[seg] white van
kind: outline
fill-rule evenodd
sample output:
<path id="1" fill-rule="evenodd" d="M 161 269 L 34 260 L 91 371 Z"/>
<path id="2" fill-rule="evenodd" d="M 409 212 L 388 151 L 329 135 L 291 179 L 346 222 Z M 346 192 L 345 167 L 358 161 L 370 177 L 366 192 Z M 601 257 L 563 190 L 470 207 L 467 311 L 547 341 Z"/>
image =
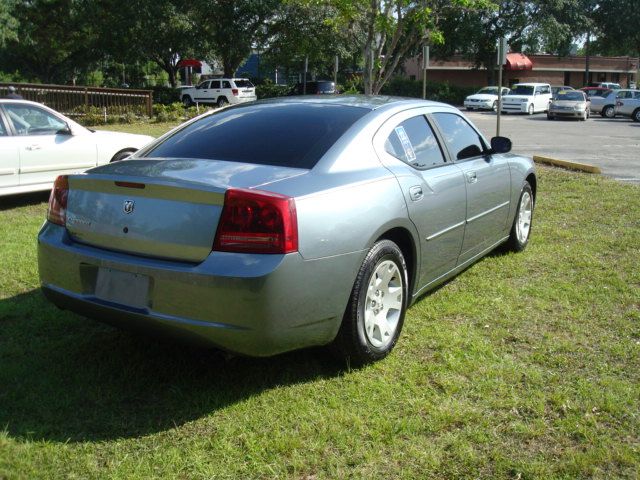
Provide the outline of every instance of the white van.
<path id="1" fill-rule="evenodd" d="M 514 85 L 509 94 L 503 97 L 502 104 L 501 113 L 505 114 L 510 112 L 519 113 L 527 113 L 531 115 L 538 112 L 546 112 L 552 99 L 552 95 L 551 86 L 546 83 L 520 83 Z"/>

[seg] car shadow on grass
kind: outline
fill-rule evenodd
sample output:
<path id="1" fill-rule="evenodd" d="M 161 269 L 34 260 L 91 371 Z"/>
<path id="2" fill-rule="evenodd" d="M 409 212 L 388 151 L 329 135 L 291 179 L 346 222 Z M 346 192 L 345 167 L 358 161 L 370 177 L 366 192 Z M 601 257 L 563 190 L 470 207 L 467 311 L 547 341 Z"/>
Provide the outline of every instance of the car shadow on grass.
<path id="1" fill-rule="evenodd" d="M 0 427 L 10 436 L 20 440 L 43 440 L 59 442 L 96 441 L 140 436 L 173 428 L 277 386 L 296 384 L 337 376 L 345 372 L 346 367 L 333 360 L 324 349 L 308 349 L 264 359 L 229 357 L 220 352 L 134 335 L 57 309 L 47 302 L 38 289 L 7 299 L 0 300 Z"/>
<path id="2" fill-rule="evenodd" d="M 51 192 L 47 191 L 45 192 L 36 192 L 23 194 L 19 194 L 0 197 L 0 211 L 10 210 L 19 207 L 23 207 L 31 205 L 37 205 L 47 201 Z"/>

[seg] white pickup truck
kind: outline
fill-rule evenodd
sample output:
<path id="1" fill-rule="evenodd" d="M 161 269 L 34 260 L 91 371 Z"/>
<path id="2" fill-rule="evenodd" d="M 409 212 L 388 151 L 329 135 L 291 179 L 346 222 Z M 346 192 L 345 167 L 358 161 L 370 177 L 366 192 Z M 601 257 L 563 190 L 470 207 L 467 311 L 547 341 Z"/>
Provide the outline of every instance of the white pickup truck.
<path id="1" fill-rule="evenodd" d="M 227 104 L 235 104 L 252 101 L 257 99 L 254 85 L 247 78 L 221 78 L 219 79 L 212 79 L 203 81 L 194 87 L 182 87 L 180 94 L 182 103 L 187 107 L 199 103 L 216 104 L 219 108 Z"/>

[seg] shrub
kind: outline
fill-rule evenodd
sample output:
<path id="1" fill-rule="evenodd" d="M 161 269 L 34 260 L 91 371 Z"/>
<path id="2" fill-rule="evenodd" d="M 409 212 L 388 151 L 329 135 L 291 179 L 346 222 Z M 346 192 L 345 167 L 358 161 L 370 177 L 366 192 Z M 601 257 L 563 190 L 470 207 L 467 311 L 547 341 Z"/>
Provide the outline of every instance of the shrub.
<path id="1" fill-rule="evenodd" d="M 274 84 L 271 80 L 267 79 L 263 83 L 256 86 L 256 94 L 258 99 L 278 97 L 285 96 L 289 95 L 293 90 L 293 86 L 288 85 L 284 85 Z"/>
<path id="2" fill-rule="evenodd" d="M 154 104 L 160 104 L 167 105 L 176 102 L 180 102 L 180 90 L 172 87 L 158 86 L 152 87 L 153 93 L 153 100 Z"/>
<path id="3" fill-rule="evenodd" d="M 427 81 L 426 90 L 426 99 L 458 105 L 462 105 L 465 97 L 476 92 L 478 87 L 462 87 L 451 85 L 447 82 L 433 82 Z M 382 94 L 418 98 L 422 97 L 422 80 L 412 80 L 402 77 L 394 77 L 385 85 L 381 91 Z"/>

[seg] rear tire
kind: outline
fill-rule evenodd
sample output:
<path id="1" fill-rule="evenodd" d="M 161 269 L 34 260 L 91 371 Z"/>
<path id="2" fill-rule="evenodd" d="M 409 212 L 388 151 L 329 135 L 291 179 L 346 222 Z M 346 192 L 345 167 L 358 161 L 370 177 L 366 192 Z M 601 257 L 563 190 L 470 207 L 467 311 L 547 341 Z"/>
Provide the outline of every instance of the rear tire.
<path id="1" fill-rule="evenodd" d="M 640 122 L 640 107 L 633 112 L 631 117 L 634 122 Z"/>
<path id="2" fill-rule="evenodd" d="M 219 97 L 217 100 L 216 104 L 218 108 L 221 108 L 225 106 L 228 102 L 226 98 L 227 97 Z"/>
<path id="3" fill-rule="evenodd" d="M 614 118 L 615 116 L 615 108 L 611 105 L 606 105 L 602 110 L 601 115 L 606 118 Z"/>
<path id="4" fill-rule="evenodd" d="M 503 248 L 508 251 L 519 252 L 525 249 L 529 240 L 531 229 L 531 225 L 534 207 L 534 199 L 531 187 L 529 183 L 525 181 L 523 186 L 518 204 L 516 213 L 509 237 Z"/>
<path id="5" fill-rule="evenodd" d="M 192 106 L 193 104 L 193 103 L 190 96 L 188 95 L 184 95 L 182 98 L 182 102 L 184 107 L 188 108 Z"/>
<path id="6" fill-rule="evenodd" d="M 401 332 L 408 303 L 408 279 L 406 263 L 399 247 L 391 240 L 381 240 L 374 244 L 367 254 L 357 275 L 340 329 L 332 345 L 333 351 L 341 358 L 346 359 L 351 366 L 361 366 L 381 359 L 387 356 L 394 347 Z"/>

